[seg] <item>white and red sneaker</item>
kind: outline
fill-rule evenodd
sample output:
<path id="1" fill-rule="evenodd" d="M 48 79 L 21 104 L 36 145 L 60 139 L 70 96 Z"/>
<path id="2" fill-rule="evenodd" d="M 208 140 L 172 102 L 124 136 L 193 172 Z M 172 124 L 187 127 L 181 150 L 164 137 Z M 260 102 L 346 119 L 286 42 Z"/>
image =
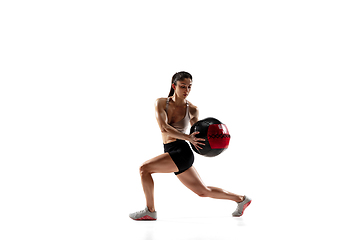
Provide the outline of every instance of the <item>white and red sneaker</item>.
<path id="1" fill-rule="evenodd" d="M 156 211 L 152 212 L 149 211 L 148 207 L 144 208 L 146 209 L 133 213 L 129 214 L 129 217 L 133 219 L 134 220 L 157 220 L 157 213 Z"/>
<path id="2" fill-rule="evenodd" d="M 238 203 L 237 209 L 232 213 L 233 218 L 234 217 L 238 217 L 242 216 L 244 211 L 250 204 L 252 200 L 249 197 L 245 196 L 244 195 L 245 199 L 242 202 Z"/>

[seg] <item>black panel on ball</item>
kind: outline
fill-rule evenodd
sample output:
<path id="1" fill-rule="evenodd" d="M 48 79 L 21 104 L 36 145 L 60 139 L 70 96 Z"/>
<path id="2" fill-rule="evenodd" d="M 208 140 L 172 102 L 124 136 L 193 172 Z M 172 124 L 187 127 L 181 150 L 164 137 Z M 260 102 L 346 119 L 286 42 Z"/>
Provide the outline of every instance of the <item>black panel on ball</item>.
<path id="1" fill-rule="evenodd" d="M 198 132 L 200 133 L 195 136 L 198 138 L 202 138 L 206 140 L 202 143 L 205 143 L 205 145 L 199 145 L 203 148 L 198 150 L 197 150 L 193 144 L 191 144 L 192 149 L 197 153 L 204 156 L 208 157 L 212 157 L 216 156 L 225 150 L 226 149 L 211 149 L 207 136 L 208 127 L 213 124 L 221 124 L 223 123 L 218 120 L 210 117 L 199 121 L 193 125 L 192 126 L 190 130 L 190 134 L 194 132 Z"/>

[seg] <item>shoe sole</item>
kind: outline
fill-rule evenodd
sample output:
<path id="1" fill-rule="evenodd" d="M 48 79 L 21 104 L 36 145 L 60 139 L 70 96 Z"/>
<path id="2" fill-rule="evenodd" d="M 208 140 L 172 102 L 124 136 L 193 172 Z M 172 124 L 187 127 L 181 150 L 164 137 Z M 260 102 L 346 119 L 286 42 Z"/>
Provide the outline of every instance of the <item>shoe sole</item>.
<path id="1" fill-rule="evenodd" d="M 139 220 L 149 220 L 147 221 L 151 220 L 149 221 L 156 220 L 158 219 L 153 218 L 148 215 L 144 216 L 140 218 L 136 219 L 133 219 L 138 221 Z"/>
<path id="2" fill-rule="evenodd" d="M 245 210 L 250 204 L 252 201 L 251 199 L 248 203 L 244 204 L 243 209 L 241 215 L 236 215 L 233 217 L 241 217 L 243 214 Z"/>

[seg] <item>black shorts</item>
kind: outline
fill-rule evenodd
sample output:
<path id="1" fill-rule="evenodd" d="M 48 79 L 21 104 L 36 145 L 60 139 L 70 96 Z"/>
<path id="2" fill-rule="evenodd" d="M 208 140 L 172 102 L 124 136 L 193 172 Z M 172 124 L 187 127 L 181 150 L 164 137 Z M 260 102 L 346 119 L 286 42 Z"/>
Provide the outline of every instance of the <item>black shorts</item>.
<path id="1" fill-rule="evenodd" d="M 178 172 L 175 172 L 175 176 L 185 171 L 190 168 L 193 164 L 194 160 L 194 156 L 192 151 L 189 145 L 186 141 L 177 139 L 176 141 L 170 143 L 164 144 L 164 153 L 169 153 L 169 154 L 179 170 Z"/>

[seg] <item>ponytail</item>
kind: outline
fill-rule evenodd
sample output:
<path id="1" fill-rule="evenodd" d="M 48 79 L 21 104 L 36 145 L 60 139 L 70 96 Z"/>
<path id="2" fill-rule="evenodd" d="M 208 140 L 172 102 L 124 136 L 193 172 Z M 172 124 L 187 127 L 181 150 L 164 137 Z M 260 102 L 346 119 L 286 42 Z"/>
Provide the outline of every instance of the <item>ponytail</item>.
<path id="1" fill-rule="evenodd" d="M 171 87 L 168 97 L 169 97 L 173 96 L 175 91 L 173 87 L 172 88 L 172 84 L 173 84 L 177 85 L 177 81 L 182 80 L 184 80 L 186 78 L 190 78 L 192 81 L 192 76 L 191 74 L 187 72 L 181 71 L 182 72 L 178 72 L 173 75 L 171 82 Z"/>
<path id="2" fill-rule="evenodd" d="M 171 87 L 168 97 L 170 97 L 174 95 L 174 90 L 171 84 Z"/>

